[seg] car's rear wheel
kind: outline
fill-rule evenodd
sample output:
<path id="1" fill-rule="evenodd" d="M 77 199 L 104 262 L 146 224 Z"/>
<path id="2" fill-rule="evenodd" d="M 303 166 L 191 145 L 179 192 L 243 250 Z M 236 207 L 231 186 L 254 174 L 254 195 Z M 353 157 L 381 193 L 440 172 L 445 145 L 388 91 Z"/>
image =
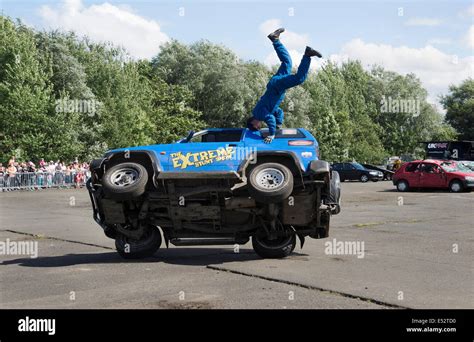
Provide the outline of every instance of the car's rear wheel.
<path id="1" fill-rule="evenodd" d="M 277 163 L 264 163 L 254 167 L 250 172 L 248 177 L 249 185 L 249 194 L 259 202 L 268 203 L 277 203 L 289 197 L 293 190 L 293 175 L 289 168 L 284 165 Z"/>
<path id="2" fill-rule="evenodd" d="M 457 180 L 452 180 L 449 186 L 451 192 L 462 192 L 464 189 L 464 187 L 461 181 Z"/>
<path id="3" fill-rule="evenodd" d="M 263 258 L 283 258 L 289 256 L 296 247 L 296 235 L 287 236 L 283 237 L 278 237 L 274 239 L 269 239 L 268 237 L 264 237 L 256 235 L 252 236 L 252 245 L 256 254 Z"/>
<path id="4" fill-rule="evenodd" d="M 370 178 L 366 175 L 365 174 L 361 175 L 360 180 L 360 181 L 364 183 L 368 181 L 369 179 Z"/>
<path id="5" fill-rule="evenodd" d="M 142 236 L 138 239 L 134 239 L 126 236 L 122 234 L 118 234 L 115 240 L 115 244 L 118 254 L 122 257 L 126 259 L 138 259 L 148 257 L 153 255 L 159 248 L 161 246 L 162 240 L 160 232 L 158 228 L 150 225 L 151 226 L 146 227 L 144 232 Z"/>
<path id="6" fill-rule="evenodd" d="M 110 198 L 123 200 L 135 198 L 140 196 L 145 192 L 145 188 L 148 180 L 148 176 L 146 168 L 141 164 L 129 162 L 130 163 L 124 163 L 118 164 L 108 169 L 105 173 L 102 179 L 102 185 L 105 195 Z"/>
<path id="7" fill-rule="evenodd" d="M 409 186 L 408 182 L 404 180 L 401 180 L 396 183 L 397 190 L 401 192 L 405 192 L 409 191 Z"/>

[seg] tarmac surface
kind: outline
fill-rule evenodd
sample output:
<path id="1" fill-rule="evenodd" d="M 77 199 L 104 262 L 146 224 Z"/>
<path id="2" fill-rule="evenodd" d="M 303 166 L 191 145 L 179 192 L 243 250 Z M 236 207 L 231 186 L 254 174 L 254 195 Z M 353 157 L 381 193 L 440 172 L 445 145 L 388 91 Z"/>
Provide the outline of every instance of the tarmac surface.
<path id="1" fill-rule="evenodd" d="M 162 247 L 153 257 L 138 261 L 123 260 L 114 250 L 114 242 L 103 234 L 102 230 L 92 219 L 89 198 L 86 189 L 26 191 L 0 193 L 0 242 L 23 241 L 38 242 L 38 258 L 25 255 L 0 255 L 0 308 L 203 308 L 281 308 L 351 309 L 396 308 L 474 308 L 474 193 L 451 193 L 444 191 L 425 191 L 398 193 L 390 182 L 365 183 L 345 182 L 342 186 L 342 212 L 331 220 L 330 238 L 318 240 L 307 238 L 303 250 L 298 246 L 289 258 L 278 260 L 263 260 L 254 253 L 250 243 L 239 247 L 238 253 L 231 247 Z M 357 250 L 343 250 L 336 248 L 346 243 L 358 246 Z"/>

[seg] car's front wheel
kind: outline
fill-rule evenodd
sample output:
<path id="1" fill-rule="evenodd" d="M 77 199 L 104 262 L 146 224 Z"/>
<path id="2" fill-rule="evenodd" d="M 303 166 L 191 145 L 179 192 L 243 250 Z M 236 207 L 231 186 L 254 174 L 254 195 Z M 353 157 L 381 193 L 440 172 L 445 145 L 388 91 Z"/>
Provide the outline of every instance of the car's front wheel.
<path id="1" fill-rule="evenodd" d="M 369 179 L 370 178 L 366 175 L 365 174 L 361 175 L 360 180 L 360 181 L 364 183 L 368 181 Z"/>
<path id="2" fill-rule="evenodd" d="M 115 242 L 116 249 L 120 256 L 126 259 L 138 259 L 147 257 L 151 256 L 158 250 L 161 245 L 162 241 L 161 234 L 158 228 L 154 226 L 147 226 L 143 234 L 140 238 L 136 239 L 120 234 L 116 237 Z"/>
<path id="3" fill-rule="evenodd" d="M 341 200 L 341 189 L 339 173 L 336 171 L 332 171 L 331 175 L 330 188 L 330 203 L 335 205 L 334 206 L 334 211 L 333 209 L 332 214 L 337 214 L 340 212 Z"/>
<path id="4" fill-rule="evenodd" d="M 457 180 L 452 180 L 449 186 L 451 192 L 462 192 L 464 189 L 464 187 L 461 181 Z"/>
<path id="5" fill-rule="evenodd" d="M 265 203 L 277 203 L 289 197 L 293 190 L 293 175 L 289 168 L 279 163 L 264 163 L 259 165 L 258 165 L 251 170 L 248 178 L 250 195 L 258 201 Z"/>
<path id="6" fill-rule="evenodd" d="M 140 196 L 145 192 L 145 188 L 148 180 L 148 176 L 146 168 L 141 164 L 129 162 L 130 163 L 124 163 L 118 164 L 108 169 L 105 173 L 102 179 L 102 185 L 105 195 L 110 198 L 121 200 L 132 199 Z"/>

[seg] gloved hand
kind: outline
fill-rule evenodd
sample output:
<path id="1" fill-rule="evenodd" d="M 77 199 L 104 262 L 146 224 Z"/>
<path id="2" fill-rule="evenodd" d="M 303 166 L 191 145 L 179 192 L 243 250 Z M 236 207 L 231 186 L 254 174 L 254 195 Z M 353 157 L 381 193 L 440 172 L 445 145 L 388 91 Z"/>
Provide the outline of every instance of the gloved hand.
<path id="1" fill-rule="evenodd" d="M 268 136 L 264 139 L 264 143 L 268 144 L 272 142 L 275 137 L 274 135 L 270 135 L 272 136 Z"/>

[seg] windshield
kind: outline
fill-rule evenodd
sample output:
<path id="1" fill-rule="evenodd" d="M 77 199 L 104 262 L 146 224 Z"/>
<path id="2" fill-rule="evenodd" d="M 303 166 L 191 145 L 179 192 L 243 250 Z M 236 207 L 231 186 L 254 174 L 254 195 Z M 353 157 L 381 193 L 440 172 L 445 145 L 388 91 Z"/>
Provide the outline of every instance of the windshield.
<path id="1" fill-rule="evenodd" d="M 473 172 L 469 167 L 460 163 L 449 162 L 445 162 L 440 165 L 444 168 L 443 169 L 449 172 Z"/>
<path id="2" fill-rule="evenodd" d="M 352 163 L 352 164 L 356 169 L 361 170 L 365 170 L 365 169 L 361 164 L 357 163 Z"/>

